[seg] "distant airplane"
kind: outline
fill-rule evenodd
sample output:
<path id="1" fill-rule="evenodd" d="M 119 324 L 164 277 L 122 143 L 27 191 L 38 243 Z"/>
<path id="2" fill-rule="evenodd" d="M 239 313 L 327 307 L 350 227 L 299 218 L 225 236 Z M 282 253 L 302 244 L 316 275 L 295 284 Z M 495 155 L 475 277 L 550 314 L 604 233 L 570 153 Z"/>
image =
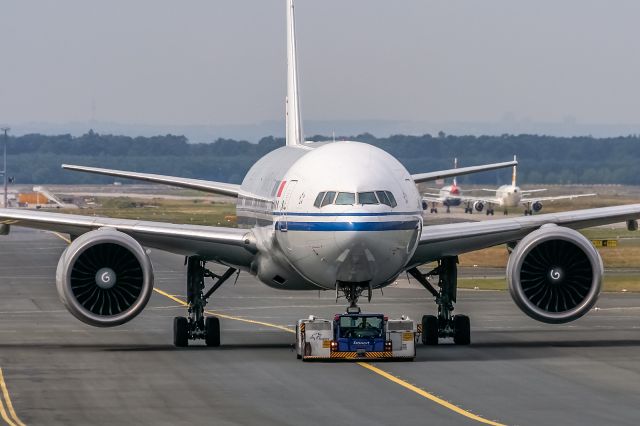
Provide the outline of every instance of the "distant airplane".
<path id="1" fill-rule="evenodd" d="M 494 215 L 494 207 L 497 206 L 503 209 L 504 215 L 508 215 L 508 209 L 517 207 L 521 205 L 525 207 L 524 215 L 532 215 L 542 210 L 544 201 L 570 200 L 581 197 L 588 197 L 598 195 L 594 193 L 565 195 L 549 197 L 530 197 L 531 194 L 547 191 L 547 189 L 540 189 L 522 190 L 516 185 L 517 166 L 513 166 L 512 181 L 510 185 L 503 185 L 496 189 L 489 189 L 483 188 L 482 191 L 494 192 L 496 196 L 490 197 L 464 197 L 463 201 L 466 205 L 465 212 L 470 214 L 474 211 L 481 212 L 486 208 L 486 215 Z M 514 154 L 514 162 L 517 158 Z"/>
<path id="2" fill-rule="evenodd" d="M 428 190 L 438 191 L 438 193 L 423 193 L 423 203 L 431 204 L 430 213 L 438 213 L 437 206 L 441 204 L 446 207 L 446 212 L 450 214 L 450 207 L 461 205 L 462 201 L 461 194 L 461 188 L 458 186 L 456 177 L 454 177 L 451 185 L 448 185 L 441 188 L 428 188 Z M 457 169 L 457 158 L 454 158 L 454 169 Z"/>

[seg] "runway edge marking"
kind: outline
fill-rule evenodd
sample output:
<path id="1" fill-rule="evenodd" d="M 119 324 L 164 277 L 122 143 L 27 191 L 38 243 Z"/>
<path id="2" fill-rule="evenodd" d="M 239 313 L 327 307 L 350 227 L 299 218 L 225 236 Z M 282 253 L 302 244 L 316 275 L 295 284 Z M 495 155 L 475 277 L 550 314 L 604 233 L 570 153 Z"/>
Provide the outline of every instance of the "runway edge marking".
<path id="1" fill-rule="evenodd" d="M 2 398 L 0 398 L 0 414 L 7 424 L 11 426 L 25 426 L 25 424 L 20 420 L 15 411 L 12 403 L 4 377 L 3 372 L 0 366 L 0 385 L 6 406 L 9 413 L 5 410 Z M 11 418 L 7 415 L 10 414 Z"/>
<path id="2" fill-rule="evenodd" d="M 477 422 L 494 426 L 506 426 L 503 424 L 489 420 L 465 410 L 426 391 L 415 386 L 383 370 L 368 363 L 358 362 L 358 365 L 391 381 L 447 409 Z M 205 311 L 206 313 L 223 318 L 254 324 L 261 325 L 285 331 L 290 333 L 295 334 L 295 330 L 279 325 L 232 316 L 217 313 L 210 311 Z M 183 306 L 189 306 L 185 301 L 162 290 L 156 288 L 152 289 L 159 294 L 168 298 L 178 303 Z"/>

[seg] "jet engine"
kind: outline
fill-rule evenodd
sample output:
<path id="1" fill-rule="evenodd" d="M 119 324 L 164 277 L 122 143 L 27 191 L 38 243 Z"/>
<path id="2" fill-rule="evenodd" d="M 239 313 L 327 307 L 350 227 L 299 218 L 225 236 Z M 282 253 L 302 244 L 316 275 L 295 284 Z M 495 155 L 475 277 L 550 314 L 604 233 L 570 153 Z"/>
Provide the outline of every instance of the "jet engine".
<path id="1" fill-rule="evenodd" d="M 80 320 L 92 326 L 105 327 L 117 326 L 129 321 L 138 315 L 145 307 L 151 295 L 154 283 L 152 264 L 146 252 L 138 242 L 127 234 L 111 229 L 99 229 L 83 234 L 72 242 L 63 253 L 57 266 L 56 281 L 59 297 L 70 313 Z"/>
<path id="2" fill-rule="evenodd" d="M 507 267 L 507 278 L 511 296 L 520 309 L 533 319 L 548 323 L 566 323 L 577 319 L 589 311 L 595 303 L 600 293 L 603 274 L 603 266 L 601 257 L 589 240 L 575 230 L 554 225 L 545 225 L 521 240 L 510 255 Z"/>
<path id="3" fill-rule="evenodd" d="M 542 210 L 543 206 L 543 204 L 539 201 L 537 201 L 532 204 L 532 209 L 534 212 L 538 212 Z"/>
<path id="4" fill-rule="evenodd" d="M 482 212 L 484 209 L 484 203 L 481 201 L 475 201 L 473 205 L 473 208 L 478 212 Z"/>

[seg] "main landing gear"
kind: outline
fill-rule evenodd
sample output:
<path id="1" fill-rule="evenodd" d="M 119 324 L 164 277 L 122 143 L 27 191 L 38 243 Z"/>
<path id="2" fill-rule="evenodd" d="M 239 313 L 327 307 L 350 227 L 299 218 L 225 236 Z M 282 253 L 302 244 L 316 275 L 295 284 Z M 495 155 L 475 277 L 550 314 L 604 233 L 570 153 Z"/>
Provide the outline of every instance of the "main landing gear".
<path id="1" fill-rule="evenodd" d="M 204 313 L 205 307 L 210 296 L 226 281 L 235 273 L 236 269 L 230 267 L 223 275 L 217 275 L 205 267 L 206 262 L 195 256 L 186 258 L 187 272 L 187 291 L 188 317 L 174 317 L 174 346 L 179 347 L 187 347 L 190 340 L 204 339 L 206 346 L 215 347 L 220 345 L 220 325 L 219 318 L 212 316 L 205 317 Z M 214 285 L 205 293 L 205 276 L 214 279 Z"/>
<path id="2" fill-rule="evenodd" d="M 422 343 L 426 345 L 437 345 L 440 338 L 453 337 L 454 343 L 458 345 L 470 345 L 470 321 L 467 315 L 452 315 L 456 301 L 457 289 L 457 266 L 458 260 L 457 256 L 441 258 L 436 268 L 426 274 L 422 273 L 415 267 L 407 271 L 435 297 L 435 301 L 438 307 L 438 316 L 424 315 L 422 319 Z M 427 278 L 434 275 L 438 276 L 438 291 L 433 287 Z"/>

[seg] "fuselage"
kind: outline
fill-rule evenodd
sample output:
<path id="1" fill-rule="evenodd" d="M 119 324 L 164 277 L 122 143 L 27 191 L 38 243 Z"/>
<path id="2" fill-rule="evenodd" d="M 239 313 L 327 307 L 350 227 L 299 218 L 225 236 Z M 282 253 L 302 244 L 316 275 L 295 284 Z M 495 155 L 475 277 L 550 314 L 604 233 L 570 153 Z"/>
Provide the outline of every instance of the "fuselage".
<path id="1" fill-rule="evenodd" d="M 518 186 L 510 185 L 504 185 L 499 187 L 496 191 L 496 197 L 501 207 L 515 207 L 519 206 L 522 197 L 520 188 Z"/>
<path id="2" fill-rule="evenodd" d="M 460 197 L 461 193 L 459 187 L 455 184 L 451 184 L 453 185 L 448 185 L 441 188 L 439 192 L 439 196 L 444 206 L 449 206 L 451 207 L 460 206 L 462 201 Z"/>
<path id="3" fill-rule="evenodd" d="M 397 277 L 415 251 L 422 227 L 421 198 L 409 173 L 393 156 L 371 145 L 355 142 L 334 142 L 302 147 L 282 147 L 268 154 L 257 162 L 247 174 L 242 184 L 242 192 L 253 196 L 238 196 L 237 213 L 239 225 L 253 229 L 264 254 L 252 269 L 262 281 L 275 287 L 291 289 L 334 289 L 339 282 L 369 284 L 374 288 L 387 285 Z"/>

